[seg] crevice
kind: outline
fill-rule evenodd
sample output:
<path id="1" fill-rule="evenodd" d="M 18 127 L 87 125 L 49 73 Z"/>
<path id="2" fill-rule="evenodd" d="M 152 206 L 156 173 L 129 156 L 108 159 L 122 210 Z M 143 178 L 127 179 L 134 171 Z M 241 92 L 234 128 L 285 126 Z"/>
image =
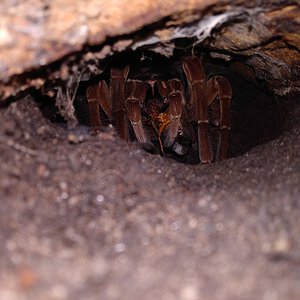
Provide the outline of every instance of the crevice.
<path id="1" fill-rule="evenodd" d="M 232 85 L 233 93 L 231 112 L 232 125 L 229 148 L 229 157 L 234 157 L 242 155 L 256 146 L 277 138 L 281 135 L 286 127 L 286 122 L 288 118 L 288 103 L 279 99 L 260 82 L 253 82 L 252 78 L 247 78 L 245 74 L 241 75 L 239 65 L 244 63 L 238 56 L 227 62 L 221 59 L 211 58 L 211 52 L 207 49 L 199 47 L 194 49 L 195 55 L 201 57 L 204 67 L 207 80 L 214 75 L 221 75 L 227 78 Z M 150 78 L 165 79 L 178 78 L 183 82 L 185 90 L 185 97 L 189 95 L 187 83 L 182 70 L 182 62 L 184 58 L 190 54 L 182 49 L 176 49 L 172 58 L 167 58 L 151 51 L 131 51 L 118 54 L 107 59 L 106 64 L 107 67 L 102 74 L 95 77 L 88 81 L 81 81 L 74 103 L 77 117 L 81 125 L 89 126 L 89 111 L 85 94 L 87 87 L 104 79 L 109 85 L 110 79 L 110 67 L 124 65 L 124 61 L 131 66 L 129 77 L 130 79 L 149 80 Z M 39 104 L 44 116 L 54 122 L 63 122 L 55 106 L 55 101 L 47 96 L 40 95 L 35 98 L 39 99 Z M 182 156 L 177 155 L 174 151 L 166 151 L 165 155 L 174 159 L 180 162 L 192 164 L 199 163 L 197 145 L 196 141 L 190 141 L 186 155 Z M 210 128 L 210 135 L 212 146 L 215 152 L 218 139 L 218 131 L 211 123 Z M 194 120 L 187 118 L 182 124 L 188 124 L 188 130 L 192 130 L 196 134 L 196 125 Z M 102 110 L 100 110 L 102 121 L 106 127 L 110 122 Z M 136 141 L 132 128 L 130 132 L 131 141 Z M 144 124 L 146 131 L 152 129 L 148 127 L 144 118 Z M 157 147 L 152 153 L 161 153 Z"/>

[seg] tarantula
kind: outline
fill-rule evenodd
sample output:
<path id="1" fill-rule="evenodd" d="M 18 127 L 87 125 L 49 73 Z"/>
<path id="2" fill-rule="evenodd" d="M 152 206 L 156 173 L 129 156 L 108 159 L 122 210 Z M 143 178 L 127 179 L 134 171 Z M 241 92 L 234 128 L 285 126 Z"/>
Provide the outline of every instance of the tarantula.
<path id="1" fill-rule="evenodd" d="M 177 141 L 184 128 L 183 115 L 190 123 L 196 123 L 199 159 L 203 163 L 209 163 L 214 160 L 221 160 L 227 158 L 230 126 L 230 105 L 232 94 L 231 86 L 227 79 L 221 76 L 214 76 L 206 81 L 204 70 L 200 59 L 194 56 L 184 59 L 182 65 L 188 86 L 187 93 L 183 87 L 183 83 L 177 78 L 166 80 L 153 80 L 143 81 L 132 79 L 128 79 L 129 67 L 121 68 L 112 68 L 110 74 L 110 86 L 103 80 L 96 84 L 87 88 L 86 95 L 89 107 L 92 132 L 100 131 L 101 123 L 99 109 L 101 107 L 110 120 L 114 122 L 117 131 L 122 139 L 129 141 L 129 123 L 132 126 L 136 140 L 147 148 L 153 146 L 153 139 L 158 140 L 161 152 L 164 153 L 164 149 L 172 149 L 178 154 L 183 155 L 182 145 Z M 213 155 L 209 134 L 209 122 L 213 123 L 219 130 L 217 153 Z M 151 134 L 149 129 L 154 129 L 155 134 Z"/>

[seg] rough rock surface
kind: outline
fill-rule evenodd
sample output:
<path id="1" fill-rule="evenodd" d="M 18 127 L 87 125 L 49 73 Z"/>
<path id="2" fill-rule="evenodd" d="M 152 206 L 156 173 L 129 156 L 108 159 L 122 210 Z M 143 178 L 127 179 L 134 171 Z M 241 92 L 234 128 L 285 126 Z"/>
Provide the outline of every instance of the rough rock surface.
<path id="1" fill-rule="evenodd" d="M 215 52 L 219 58 L 243 61 L 237 67 L 244 76 L 253 76 L 266 82 L 271 90 L 280 95 L 288 95 L 299 91 L 299 53 L 300 11 L 298 1 L 243 1 L 239 0 L 233 1 L 202 0 L 192 1 L 148 1 L 134 0 L 129 2 L 125 0 L 117 1 L 61 1 L 57 0 L 47 1 L 15 1 L 5 0 L 0 3 L 1 18 L 0 27 L 0 96 L 4 99 L 30 86 L 40 88 L 49 77 L 58 77 L 71 76 L 72 70 L 66 74 L 64 60 L 56 64 L 48 65 L 64 57 L 76 57 L 66 66 L 75 65 L 80 67 L 75 72 L 81 72 L 88 64 L 99 66 L 104 58 L 114 52 L 143 47 L 149 47 L 167 55 L 171 55 L 173 47 L 172 41 L 177 38 L 188 37 Z M 144 26 L 148 26 L 145 32 L 139 30 Z M 90 77 L 94 74 L 90 69 Z"/>

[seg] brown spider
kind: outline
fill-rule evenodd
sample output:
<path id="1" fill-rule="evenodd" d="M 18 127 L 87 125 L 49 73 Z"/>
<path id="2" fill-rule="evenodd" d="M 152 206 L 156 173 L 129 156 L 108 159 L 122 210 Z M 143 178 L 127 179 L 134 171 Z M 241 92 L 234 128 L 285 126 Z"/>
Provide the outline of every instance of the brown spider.
<path id="1" fill-rule="evenodd" d="M 185 58 L 182 65 L 188 85 L 188 92 L 184 93 L 182 82 L 178 79 L 162 80 L 152 80 L 144 81 L 128 79 L 129 66 L 121 69 L 111 68 L 110 88 L 105 81 L 101 81 L 96 85 L 88 87 L 86 94 L 90 112 L 90 121 L 93 133 L 99 131 L 101 127 L 99 108 L 101 107 L 108 117 L 114 121 L 117 131 L 122 139 L 129 140 L 129 119 L 137 141 L 144 145 L 152 145 L 149 132 L 149 123 L 155 131 L 162 155 L 165 149 L 173 148 L 176 153 L 183 154 L 176 140 L 184 125 L 182 121 L 185 114 L 188 121 L 197 123 L 197 130 L 199 159 L 203 163 L 211 163 L 214 158 L 208 131 L 210 121 L 220 130 L 217 152 L 214 159 L 226 159 L 229 140 L 230 122 L 230 105 L 232 94 L 231 85 L 225 77 L 215 76 L 206 81 L 204 70 L 201 61 L 195 56 Z M 142 111 L 148 116 L 148 125 L 144 126 Z M 211 116 L 208 111 L 210 106 Z M 147 97 L 150 91 L 151 97 Z"/>

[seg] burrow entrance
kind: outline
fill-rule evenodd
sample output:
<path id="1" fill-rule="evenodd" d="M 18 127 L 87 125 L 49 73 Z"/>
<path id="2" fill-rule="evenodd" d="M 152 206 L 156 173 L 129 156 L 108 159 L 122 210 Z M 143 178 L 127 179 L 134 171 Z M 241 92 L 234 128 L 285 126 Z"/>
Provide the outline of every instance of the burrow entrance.
<path id="1" fill-rule="evenodd" d="M 254 72 L 244 63 L 242 58 L 238 57 L 227 62 L 222 58 L 206 49 L 200 48 L 195 48 L 192 53 L 201 58 L 205 71 L 207 80 L 214 75 L 220 75 L 226 77 L 231 83 L 233 94 L 231 109 L 231 130 L 228 157 L 238 157 L 256 146 L 277 138 L 285 128 L 289 110 L 286 101 L 276 98 L 274 94 L 266 88 L 263 82 L 255 78 Z M 179 49 L 174 50 L 174 55 L 169 58 L 145 49 L 138 51 L 120 53 L 106 59 L 103 73 L 89 80 L 80 80 L 74 101 L 74 107 L 79 124 L 89 127 L 89 112 L 85 94 L 88 86 L 104 79 L 109 85 L 110 67 L 121 67 L 126 64 L 130 66 L 129 78 L 143 80 L 148 80 L 152 78 L 161 79 L 177 78 L 181 80 L 187 95 L 187 83 L 182 70 L 182 62 L 184 58 L 191 54 L 191 49 Z M 45 117 L 64 126 L 65 122 L 55 105 L 55 98 L 41 93 L 35 96 Z M 188 149 L 184 155 L 178 155 L 172 151 L 166 151 L 165 156 L 173 158 L 180 162 L 192 164 L 199 163 L 197 145 L 187 139 L 182 142 Z M 212 147 L 216 149 L 217 139 L 217 129 L 210 123 L 210 132 Z M 100 111 L 104 130 L 111 123 L 101 109 Z M 196 130 L 196 125 L 190 120 L 189 130 Z M 130 136 L 132 141 L 136 140 L 131 129 Z M 158 147 L 150 152 L 160 154 Z"/>

